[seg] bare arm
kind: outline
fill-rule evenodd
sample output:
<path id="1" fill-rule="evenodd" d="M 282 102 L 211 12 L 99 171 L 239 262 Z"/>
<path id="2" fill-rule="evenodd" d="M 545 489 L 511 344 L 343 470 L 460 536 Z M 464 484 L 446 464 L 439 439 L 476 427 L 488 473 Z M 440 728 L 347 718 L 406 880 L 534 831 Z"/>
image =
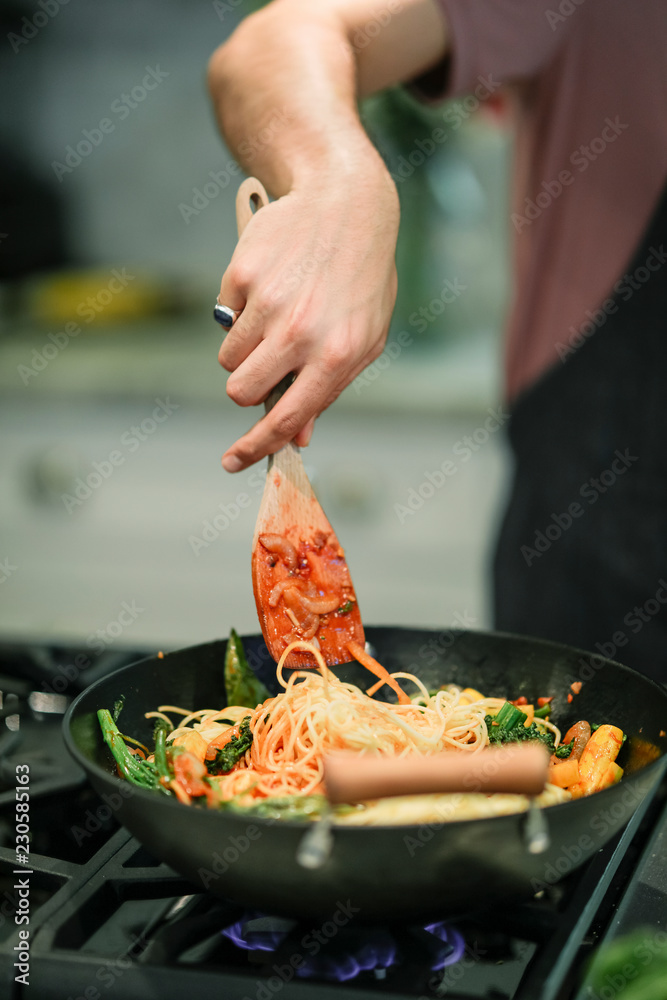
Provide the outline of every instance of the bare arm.
<path id="1" fill-rule="evenodd" d="M 356 97 L 414 77 L 436 63 L 447 50 L 446 24 L 434 0 L 277 0 L 245 21 L 211 59 L 209 81 L 219 123 L 228 145 L 248 172 L 257 175 L 278 200 L 260 212 L 248 226 L 222 279 L 220 301 L 243 313 L 223 343 L 218 360 L 231 374 L 227 384 L 228 395 L 240 405 L 257 405 L 287 372 L 297 372 L 297 378 L 278 405 L 224 454 L 223 463 L 230 472 L 244 468 L 296 437 L 297 443 L 307 443 L 314 420 L 383 348 L 395 298 L 396 282 L 394 255 L 398 223 L 398 202 L 395 188 L 382 162 L 358 121 Z"/>

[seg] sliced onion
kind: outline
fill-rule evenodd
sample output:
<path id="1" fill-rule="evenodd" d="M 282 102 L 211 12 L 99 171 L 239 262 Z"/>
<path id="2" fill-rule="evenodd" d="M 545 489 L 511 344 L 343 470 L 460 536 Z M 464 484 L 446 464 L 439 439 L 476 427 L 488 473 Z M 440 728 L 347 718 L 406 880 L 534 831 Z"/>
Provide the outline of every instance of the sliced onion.
<path id="1" fill-rule="evenodd" d="M 268 603 L 270 607 L 275 607 L 277 606 L 284 591 L 290 588 L 297 589 L 303 586 L 302 581 L 297 577 L 288 577 L 276 583 L 269 596 Z"/>
<path id="2" fill-rule="evenodd" d="M 320 623 L 319 615 L 312 615 L 301 625 L 300 632 L 300 638 L 304 641 L 312 639 L 317 633 Z"/>
<path id="3" fill-rule="evenodd" d="M 278 534 L 265 534 L 260 536 L 258 540 L 267 551 L 278 554 L 282 559 L 288 569 L 292 570 L 296 569 L 297 563 L 297 553 L 295 548 L 289 540 Z"/>
<path id="4" fill-rule="evenodd" d="M 301 603 L 306 610 L 312 613 L 320 615 L 326 614 L 335 610 L 340 607 L 343 602 L 339 596 L 309 597 L 300 593 L 300 599 Z"/>
<path id="5" fill-rule="evenodd" d="M 286 604 L 296 615 L 299 622 L 299 628 L 300 638 L 305 640 L 310 638 L 316 634 L 320 621 L 318 615 L 307 610 L 303 604 L 303 595 L 295 588 L 286 588 L 284 595 Z"/>

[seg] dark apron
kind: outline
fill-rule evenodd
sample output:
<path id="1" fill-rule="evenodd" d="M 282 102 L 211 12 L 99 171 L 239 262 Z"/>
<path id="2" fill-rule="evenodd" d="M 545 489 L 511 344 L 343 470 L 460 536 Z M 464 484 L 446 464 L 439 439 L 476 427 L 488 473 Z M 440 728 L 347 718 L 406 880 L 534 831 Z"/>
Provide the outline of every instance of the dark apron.
<path id="1" fill-rule="evenodd" d="M 517 401 L 508 430 L 516 465 L 508 508 L 500 532 L 494 566 L 496 628 L 556 640 L 605 654 L 667 684 L 667 189 L 629 268 L 613 298 L 618 311 L 608 313 L 598 329 L 589 328 L 571 345 L 568 332 L 562 343 L 573 350 Z"/>

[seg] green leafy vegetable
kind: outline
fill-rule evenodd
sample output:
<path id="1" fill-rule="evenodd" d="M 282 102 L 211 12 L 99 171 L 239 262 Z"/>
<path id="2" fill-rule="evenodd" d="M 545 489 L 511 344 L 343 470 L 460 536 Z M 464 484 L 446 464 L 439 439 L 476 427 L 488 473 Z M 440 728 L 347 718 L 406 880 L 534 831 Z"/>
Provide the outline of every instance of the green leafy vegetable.
<path id="1" fill-rule="evenodd" d="M 523 726 L 527 720 L 528 716 L 517 707 L 510 702 L 505 702 L 497 712 L 494 721 L 497 727 L 503 730 L 509 731 L 519 726 Z"/>
<path id="2" fill-rule="evenodd" d="M 529 726 L 525 726 L 528 716 L 517 707 L 509 702 L 505 702 L 494 717 L 487 715 L 485 720 L 491 745 L 502 745 L 506 743 L 530 740 L 542 742 L 552 754 L 557 752 L 553 737 L 549 731 L 543 731 L 534 722 Z M 559 756 L 569 756 L 573 744 L 567 744 L 567 754 L 563 753 Z"/>
<path id="3" fill-rule="evenodd" d="M 171 729 L 167 722 L 163 719 L 157 719 L 155 724 L 154 733 L 154 739 L 155 745 L 154 754 L 155 766 L 160 778 L 167 782 L 171 781 L 175 777 L 167 755 L 166 738 Z"/>
<path id="4" fill-rule="evenodd" d="M 224 679 L 228 705 L 237 705 L 246 706 L 253 709 L 270 697 L 270 693 L 263 683 L 258 679 L 248 665 L 241 640 L 233 628 L 228 641 L 225 658 Z"/>
<path id="5" fill-rule="evenodd" d="M 230 771 L 252 745 L 253 735 L 249 726 L 250 716 L 246 716 L 239 725 L 239 736 L 234 735 L 223 747 L 218 750 L 214 759 L 206 762 L 209 773 L 215 775 L 225 774 Z"/>
<path id="6" fill-rule="evenodd" d="M 101 709 L 97 713 L 104 739 L 112 754 L 123 776 L 132 783 L 141 787 L 171 794 L 160 782 L 160 775 L 155 764 L 143 759 L 132 753 L 125 743 L 111 713 L 105 709 Z"/>
<path id="7" fill-rule="evenodd" d="M 114 703 L 113 714 L 113 720 L 116 724 L 120 714 L 123 708 L 125 699 L 124 695 L 121 695 L 119 699 Z"/>
<path id="8" fill-rule="evenodd" d="M 566 744 L 560 744 L 554 751 L 555 756 L 560 759 L 567 759 L 570 755 L 574 745 L 574 738 L 570 743 Z"/>
<path id="9" fill-rule="evenodd" d="M 349 600 L 342 605 L 337 609 L 337 613 L 343 615 L 348 614 L 351 610 L 353 606 L 353 602 Z"/>

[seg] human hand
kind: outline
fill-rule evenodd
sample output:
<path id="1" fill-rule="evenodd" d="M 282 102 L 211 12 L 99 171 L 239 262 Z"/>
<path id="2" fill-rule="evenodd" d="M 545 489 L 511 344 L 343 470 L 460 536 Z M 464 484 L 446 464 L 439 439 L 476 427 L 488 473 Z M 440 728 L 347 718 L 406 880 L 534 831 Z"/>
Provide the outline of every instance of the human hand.
<path id="1" fill-rule="evenodd" d="M 296 181 L 289 193 L 257 212 L 245 229 L 221 283 L 219 301 L 241 313 L 219 351 L 219 363 L 230 373 L 226 392 L 239 406 L 259 405 L 286 374 L 295 373 L 295 380 L 271 411 L 227 450 L 222 461 L 227 472 L 241 471 L 292 440 L 304 447 L 310 439 L 315 419 L 383 349 L 396 294 L 395 249 L 399 218 L 396 190 L 380 161 L 319 172 L 316 180 Z"/>

